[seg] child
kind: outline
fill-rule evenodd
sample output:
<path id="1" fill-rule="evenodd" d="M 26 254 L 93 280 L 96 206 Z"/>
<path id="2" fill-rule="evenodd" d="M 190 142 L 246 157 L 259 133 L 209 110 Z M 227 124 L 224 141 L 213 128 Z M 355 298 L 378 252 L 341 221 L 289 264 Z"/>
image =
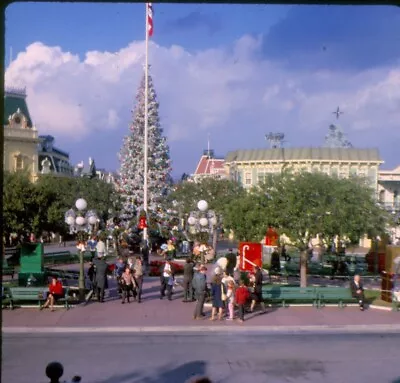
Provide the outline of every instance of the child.
<path id="1" fill-rule="evenodd" d="M 122 296 L 122 302 L 120 303 L 124 304 L 125 303 L 125 299 L 127 299 L 128 303 L 130 303 L 130 292 L 132 291 L 134 296 L 135 296 L 136 282 L 129 267 L 130 266 L 127 266 L 122 274 L 121 278 Z"/>
<path id="2" fill-rule="evenodd" d="M 245 286 L 245 282 L 242 280 L 240 280 L 240 285 L 235 294 L 235 300 L 239 310 L 239 320 L 242 324 L 244 321 L 244 319 L 245 305 L 250 296 L 249 289 Z"/>
<path id="3" fill-rule="evenodd" d="M 233 281 L 229 281 L 228 284 L 227 292 L 226 297 L 227 307 L 228 305 L 229 317 L 226 319 L 229 320 L 233 320 L 234 318 L 234 311 L 235 291 L 235 285 Z"/>

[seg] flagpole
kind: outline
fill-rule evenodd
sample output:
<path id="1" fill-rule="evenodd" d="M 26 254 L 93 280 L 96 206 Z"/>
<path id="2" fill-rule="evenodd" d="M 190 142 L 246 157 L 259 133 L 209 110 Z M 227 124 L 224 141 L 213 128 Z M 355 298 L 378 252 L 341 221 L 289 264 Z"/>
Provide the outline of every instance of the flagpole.
<path id="1" fill-rule="evenodd" d="M 144 209 L 146 216 L 146 224 L 147 222 L 148 195 L 148 66 L 149 68 L 148 61 L 149 39 L 149 7 L 147 2 L 146 5 L 146 17 L 145 46 L 145 111 L 144 116 L 145 120 L 144 133 Z M 143 240 L 147 243 L 148 235 L 148 231 L 146 226 L 143 230 Z"/>

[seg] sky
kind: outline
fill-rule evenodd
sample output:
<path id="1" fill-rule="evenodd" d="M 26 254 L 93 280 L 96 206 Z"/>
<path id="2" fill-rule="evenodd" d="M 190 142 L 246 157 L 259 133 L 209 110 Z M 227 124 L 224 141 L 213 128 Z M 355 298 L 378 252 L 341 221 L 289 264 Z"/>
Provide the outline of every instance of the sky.
<path id="1" fill-rule="evenodd" d="M 330 123 L 338 124 L 353 146 L 359 148 L 379 148 L 386 170 L 400 165 L 400 7 L 380 6 L 325 6 L 174 4 L 154 4 L 154 34 L 150 42 L 149 55 L 152 76 L 160 105 L 161 125 L 170 146 L 174 178 L 184 173 L 193 173 L 210 136 L 211 147 L 219 157 L 231 150 L 265 148 L 269 147 L 264 135 L 270 132 L 284 132 L 286 147 L 315 147 L 323 145 Z M 128 134 L 136 93 L 143 70 L 145 46 L 145 4 L 12 3 L 6 10 L 6 86 L 26 86 L 28 105 L 32 119 L 41 134 L 53 134 L 58 148 L 69 152 L 72 165 L 93 157 L 97 167 L 113 171 L 119 169 L 118 155 L 124 136 Z M 343 113 L 338 121 L 333 113 L 338 106 Z M 26 20 L 21 28 L 21 15 L 30 15 Z"/>

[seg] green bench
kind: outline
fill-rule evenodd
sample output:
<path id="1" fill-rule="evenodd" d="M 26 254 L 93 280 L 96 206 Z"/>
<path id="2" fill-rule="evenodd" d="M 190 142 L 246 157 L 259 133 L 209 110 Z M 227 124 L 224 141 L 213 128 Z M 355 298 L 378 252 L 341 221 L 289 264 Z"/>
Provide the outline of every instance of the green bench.
<path id="1" fill-rule="evenodd" d="M 332 287 L 317 287 L 318 297 L 318 308 L 324 307 L 326 303 L 334 302 L 338 304 L 341 308 L 345 307 L 345 303 L 357 303 L 357 298 L 353 297 L 350 288 Z"/>
<path id="2" fill-rule="evenodd" d="M 281 304 L 285 308 L 289 306 L 287 302 L 302 302 L 311 303 L 314 307 L 318 308 L 318 296 L 317 291 L 315 287 L 308 287 L 304 288 L 298 287 L 287 287 L 271 286 L 269 287 L 263 287 L 263 298 L 268 302 Z"/>
<path id="3" fill-rule="evenodd" d="M 46 268 L 46 274 L 50 277 L 56 277 L 63 280 L 68 279 L 78 280 L 79 278 L 79 271 L 69 270 L 64 270 L 56 269 Z"/>
<path id="4" fill-rule="evenodd" d="M 72 262 L 71 261 L 71 253 L 68 251 L 61 251 L 59 252 L 49 253 L 44 255 L 44 264 L 47 265 L 65 264 L 74 263 Z"/>
<path id="5" fill-rule="evenodd" d="M 13 309 L 16 302 L 37 302 L 40 309 L 46 300 L 46 287 L 9 287 L 9 293 L 8 297 L 10 301 L 10 308 Z M 65 286 L 64 291 L 64 298 L 59 299 L 57 302 L 62 302 L 65 308 L 69 310 L 69 288 Z"/>

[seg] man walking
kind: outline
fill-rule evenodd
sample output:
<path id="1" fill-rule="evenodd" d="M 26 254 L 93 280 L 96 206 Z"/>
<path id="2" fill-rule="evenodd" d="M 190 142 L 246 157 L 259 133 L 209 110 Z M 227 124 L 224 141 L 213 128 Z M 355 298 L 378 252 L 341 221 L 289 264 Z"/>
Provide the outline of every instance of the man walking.
<path id="1" fill-rule="evenodd" d="M 134 267 L 134 271 L 135 271 L 134 275 L 136 280 L 137 285 L 138 303 L 141 303 L 142 290 L 143 282 L 143 273 L 144 275 L 143 269 L 143 265 L 142 261 L 140 257 L 138 257 L 135 262 Z"/>
<path id="2" fill-rule="evenodd" d="M 252 294 L 251 295 L 252 302 L 251 303 L 250 312 L 253 312 L 254 308 L 257 303 L 259 303 L 261 307 L 263 313 L 265 313 L 266 309 L 265 308 L 265 304 L 263 300 L 262 293 L 263 276 L 260 267 L 256 266 L 254 268 L 255 277 L 254 284 L 254 290 Z"/>
<path id="3" fill-rule="evenodd" d="M 237 261 L 237 257 L 236 256 L 233 252 L 232 249 L 229 249 L 229 251 L 225 256 L 227 260 L 226 272 L 229 276 L 234 277 L 234 270 L 236 266 Z"/>
<path id="4" fill-rule="evenodd" d="M 97 240 L 96 242 L 96 237 L 93 235 L 89 241 L 87 243 L 89 250 L 91 254 L 91 261 L 92 263 L 95 257 L 96 251 Z"/>
<path id="5" fill-rule="evenodd" d="M 186 264 L 184 265 L 183 276 L 183 283 L 184 297 L 183 302 L 189 302 L 193 300 L 193 288 L 192 284 L 194 273 L 194 264 L 191 258 L 190 257 L 186 259 Z"/>
<path id="6" fill-rule="evenodd" d="M 161 267 L 160 273 L 161 271 L 160 280 L 161 284 L 160 291 L 160 299 L 163 299 L 165 297 L 165 293 L 167 290 L 167 296 L 170 301 L 172 300 L 172 292 L 174 281 L 174 271 L 171 264 L 169 260 L 167 259 L 165 263 L 166 264 Z"/>
<path id="7" fill-rule="evenodd" d="M 98 258 L 94 260 L 95 272 L 96 272 L 95 277 L 95 284 L 96 288 L 97 298 L 99 302 L 104 302 L 104 296 L 105 290 L 107 283 L 107 275 L 108 265 L 105 260 L 103 256 L 102 258 L 98 253 Z"/>
<path id="8" fill-rule="evenodd" d="M 193 319 L 202 319 L 203 315 L 203 309 L 205 301 L 207 290 L 206 274 L 207 268 L 204 266 L 202 266 L 199 272 L 194 275 L 193 282 L 193 289 L 195 290 L 195 294 L 197 302 L 196 305 L 193 317 Z"/>

